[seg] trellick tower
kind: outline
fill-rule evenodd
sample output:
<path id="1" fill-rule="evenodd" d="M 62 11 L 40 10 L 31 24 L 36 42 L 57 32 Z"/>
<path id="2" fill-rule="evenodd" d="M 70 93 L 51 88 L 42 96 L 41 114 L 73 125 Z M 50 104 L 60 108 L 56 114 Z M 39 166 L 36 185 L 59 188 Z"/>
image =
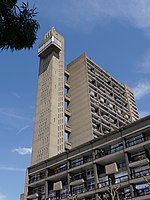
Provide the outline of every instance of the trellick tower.
<path id="1" fill-rule="evenodd" d="M 32 155 L 31 166 L 49 158 L 50 157 L 62 152 L 64 149 L 64 38 L 60 34 L 56 32 L 54 28 L 51 28 L 51 30 L 45 34 L 44 38 L 39 46 L 38 55 L 40 59 L 38 81 L 38 85 L 36 103 L 36 109 L 34 129 L 34 133 L 32 147 Z"/>
<path id="2" fill-rule="evenodd" d="M 52 157 L 56 155 L 72 148 L 76 148 L 84 143 L 88 142 L 92 143 L 97 138 L 101 139 L 106 134 L 119 129 L 129 123 L 136 121 L 139 117 L 133 92 L 131 90 L 128 86 L 121 83 L 104 70 L 92 60 L 84 53 L 69 64 L 64 71 L 64 38 L 52 28 L 49 32 L 46 33 L 44 38 L 39 46 L 38 55 L 40 59 L 37 94 L 36 105 L 36 109 L 32 150 L 31 171 L 27 170 L 25 189 L 24 194 L 20 197 L 25 200 L 30 199 L 36 199 L 41 195 L 48 197 L 48 181 L 44 178 L 48 178 L 47 168 L 46 172 L 39 174 L 39 166 L 46 164 L 50 161 Z M 31 175 L 32 167 L 36 169 L 37 173 Z M 33 187 L 31 185 L 40 180 L 42 180 L 42 182 Z M 43 179 L 46 180 L 46 184 L 43 185 Z M 60 154 L 61 157 L 64 154 Z"/>

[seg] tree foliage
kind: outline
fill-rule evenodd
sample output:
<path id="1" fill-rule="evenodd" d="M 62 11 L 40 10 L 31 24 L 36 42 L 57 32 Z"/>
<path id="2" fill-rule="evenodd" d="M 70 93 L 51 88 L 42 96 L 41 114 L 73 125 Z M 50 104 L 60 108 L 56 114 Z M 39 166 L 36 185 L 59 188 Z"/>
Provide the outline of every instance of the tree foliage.
<path id="1" fill-rule="evenodd" d="M 0 48 L 3 49 L 9 49 L 9 47 L 12 51 L 15 50 L 19 50 L 24 49 L 22 48 L 28 49 L 32 48 L 34 43 L 35 43 L 37 31 L 38 31 L 39 25 L 38 21 L 33 18 L 37 15 L 36 8 L 29 9 L 28 3 L 24 3 L 19 7 L 17 4 L 17 0 L 0 0 Z"/>

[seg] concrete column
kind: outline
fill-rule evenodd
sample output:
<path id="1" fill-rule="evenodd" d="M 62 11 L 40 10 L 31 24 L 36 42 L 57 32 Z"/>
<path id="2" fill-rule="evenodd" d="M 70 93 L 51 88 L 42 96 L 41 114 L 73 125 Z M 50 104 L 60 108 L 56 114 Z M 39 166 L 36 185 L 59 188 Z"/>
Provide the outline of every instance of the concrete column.
<path id="1" fill-rule="evenodd" d="M 70 179 L 70 173 L 68 171 L 67 175 L 68 187 L 68 194 L 71 194 Z M 71 168 L 70 167 L 70 161 L 68 159 L 67 164 L 67 169 Z"/>
<path id="2" fill-rule="evenodd" d="M 45 199 L 48 199 L 49 195 L 48 186 L 48 181 L 45 181 Z"/>
<path id="3" fill-rule="evenodd" d="M 99 182 L 97 168 L 97 164 L 95 163 L 93 163 L 94 175 L 95 189 L 98 189 L 98 184 Z M 95 154 L 94 149 L 92 153 L 93 159 L 94 161 L 95 159 Z M 99 200 L 98 194 L 95 194 L 95 196 L 96 200 Z"/>
<path id="4" fill-rule="evenodd" d="M 131 171 L 129 165 L 129 161 L 128 154 L 126 151 L 124 155 L 125 155 L 125 160 L 127 168 L 128 173 L 128 177 L 130 181 L 132 179 L 131 175 Z M 133 185 L 130 184 L 131 197 L 134 197 L 134 190 Z M 123 144 L 124 150 L 126 147 L 125 138 L 124 140 L 123 138 Z"/>

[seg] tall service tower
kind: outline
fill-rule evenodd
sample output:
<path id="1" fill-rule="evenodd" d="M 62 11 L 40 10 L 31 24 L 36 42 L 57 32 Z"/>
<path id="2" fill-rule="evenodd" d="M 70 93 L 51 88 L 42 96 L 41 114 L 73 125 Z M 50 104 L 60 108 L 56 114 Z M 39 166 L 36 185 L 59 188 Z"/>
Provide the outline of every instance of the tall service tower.
<path id="1" fill-rule="evenodd" d="M 32 148 L 32 156 L 31 165 L 36 164 L 53 156 L 59 153 L 63 152 L 64 148 L 64 38 L 60 34 L 56 32 L 54 28 L 51 28 L 51 30 L 45 34 L 44 38 L 39 46 L 38 53 L 40 60 L 38 80 L 38 85 L 36 103 L 36 112 L 35 117 L 34 132 Z"/>

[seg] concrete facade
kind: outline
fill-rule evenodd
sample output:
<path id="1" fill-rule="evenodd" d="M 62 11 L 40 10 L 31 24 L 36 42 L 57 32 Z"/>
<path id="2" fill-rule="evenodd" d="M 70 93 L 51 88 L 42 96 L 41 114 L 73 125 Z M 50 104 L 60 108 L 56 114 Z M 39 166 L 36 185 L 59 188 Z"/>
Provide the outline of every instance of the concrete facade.
<path id="1" fill-rule="evenodd" d="M 99 137 L 121 127 L 138 119 L 139 117 L 133 93 L 128 86 L 123 84 L 118 81 L 88 57 L 85 52 L 83 54 L 70 63 L 67 67 L 67 70 L 69 73 L 68 83 L 70 86 L 68 93 L 71 99 L 68 107 L 71 112 L 71 116 L 68 121 L 68 122 L 71 127 L 71 133 L 69 137 L 69 141 L 73 148 L 83 143 Z"/>
<path id="2" fill-rule="evenodd" d="M 150 200 L 150 187 L 149 183 L 150 179 L 150 167 L 149 163 L 150 157 L 150 116 L 144 118 L 125 126 L 124 127 L 105 135 L 94 139 L 75 148 L 30 167 L 27 169 L 28 175 L 27 199 L 49 200 L 64 199 L 64 200 L 71 199 L 96 200 L 113 199 L 109 194 L 109 189 L 117 189 L 117 193 L 122 199 L 143 200 Z"/>
<path id="3" fill-rule="evenodd" d="M 110 177 L 114 184 L 117 184 L 116 180 L 122 181 L 122 176 L 127 177 L 125 178 L 127 189 L 123 184 L 121 192 L 130 191 L 130 197 L 135 197 L 135 192 L 129 181 L 131 179 L 128 156 L 125 152 L 127 148 L 126 139 L 130 133 L 130 125 L 126 125 L 134 122 L 131 126 L 136 132 L 139 127 L 146 129 L 145 123 L 149 122 L 150 118 L 135 122 L 139 118 L 133 92 L 129 87 L 119 82 L 93 61 L 84 53 L 73 61 L 64 70 L 64 38 L 52 28 L 46 35 L 39 46 L 38 55 L 40 59 L 36 105 L 36 109 L 33 138 L 31 167 L 27 169 L 26 179 L 24 195 L 20 196 L 26 200 L 32 199 L 37 200 L 43 200 L 47 199 L 52 200 L 59 199 L 74 198 L 91 200 L 100 199 L 106 190 L 104 187 L 110 184 L 109 179 Z M 118 169 L 120 165 L 126 166 L 126 174 L 120 174 L 115 176 L 116 173 L 121 173 L 122 168 Z M 135 133 L 132 138 L 136 137 Z M 123 136 L 122 129 L 125 135 Z"/>
<path id="4" fill-rule="evenodd" d="M 34 134 L 32 148 L 32 156 L 31 165 L 35 164 L 50 157 L 59 153 L 63 152 L 64 148 L 64 136 L 63 138 L 64 132 L 64 40 L 62 36 L 56 32 L 53 27 L 48 33 L 46 33 L 45 37 L 42 41 L 39 47 L 38 54 L 40 58 L 39 74 L 38 79 L 38 85 L 36 103 L 36 110 L 34 128 Z"/>
<path id="5" fill-rule="evenodd" d="M 138 119 L 139 118 L 133 93 L 129 87 L 119 82 L 89 58 L 84 53 L 69 64 L 66 70 L 64 70 L 64 38 L 52 28 L 48 33 L 46 33 L 44 38 L 39 46 L 38 53 L 40 60 L 36 105 L 36 109 L 32 150 L 32 158 L 31 165 L 35 164 L 63 152 L 100 136 L 108 133 Z"/>
<path id="6" fill-rule="evenodd" d="M 68 107 L 71 112 L 71 116 L 68 121 L 68 123 L 71 127 L 71 132 L 69 138 L 69 143 L 70 141 L 72 147 L 78 146 L 79 145 L 85 142 L 89 141 L 93 138 L 91 118 L 90 102 L 88 86 L 88 81 L 86 63 L 86 58 L 84 53 L 80 58 L 72 62 L 72 64 L 67 66 L 67 71 L 68 71 L 70 75 L 69 74 L 68 82 L 70 86 L 68 93 L 71 98 L 71 100 L 68 106 Z"/>

